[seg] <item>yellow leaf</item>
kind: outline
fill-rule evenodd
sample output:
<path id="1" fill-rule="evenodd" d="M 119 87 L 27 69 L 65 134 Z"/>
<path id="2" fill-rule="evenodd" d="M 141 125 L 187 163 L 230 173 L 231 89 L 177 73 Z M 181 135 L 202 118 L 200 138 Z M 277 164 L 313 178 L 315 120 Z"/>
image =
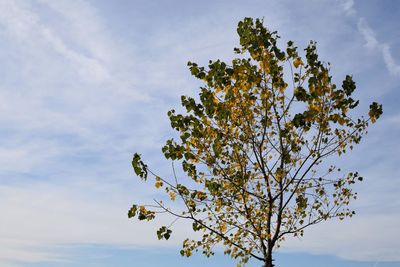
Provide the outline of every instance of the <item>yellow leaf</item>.
<path id="1" fill-rule="evenodd" d="M 226 230 L 228 228 L 226 227 L 226 223 L 224 222 L 223 221 L 220 225 L 220 230 L 223 234 Z"/>
<path id="2" fill-rule="evenodd" d="M 155 187 L 158 188 L 162 187 L 163 186 L 163 182 L 162 182 L 160 177 L 158 176 L 154 179 L 156 180 Z"/>
<path id="3" fill-rule="evenodd" d="M 310 110 L 318 112 L 322 111 L 321 110 L 321 106 L 315 104 L 311 104 L 309 108 L 310 108 Z"/>
<path id="4" fill-rule="evenodd" d="M 175 201 L 176 197 L 176 193 L 173 191 L 169 191 L 169 195 L 171 200 L 174 201 Z"/>
<path id="5" fill-rule="evenodd" d="M 368 114 L 370 118 L 372 123 L 375 123 L 376 121 L 376 117 L 374 112 L 370 111 L 369 112 Z"/>
<path id="6" fill-rule="evenodd" d="M 293 65 L 294 65 L 296 69 L 297 67 L 298 69 L 299 65 L 304 65 L 303 60 L 302 62 L 301 58 L 297 58 L 293 61 Z"/>
<path id="7" fill-rule="evenodd" d="M 205 197 L 205 193 L 198 191 L 196 195 L 196 196 L 199 200 L 203 200 Z"/>
<path id="8" fill-rule="evenodd" d="M 282 181 L 282 179 L 284 175 L 283 171 L 281 169 L 277 169 L 279 170 L 276 172 L 276 179 L 278 182 Z"/>
<path id="9" fill-rule="evenodd" d="M 342 125 L 344 125 L 345 121 L 344 118 L 340 117 L 338 117 L 338 120 L 337 118 L 339 124 Z"/>

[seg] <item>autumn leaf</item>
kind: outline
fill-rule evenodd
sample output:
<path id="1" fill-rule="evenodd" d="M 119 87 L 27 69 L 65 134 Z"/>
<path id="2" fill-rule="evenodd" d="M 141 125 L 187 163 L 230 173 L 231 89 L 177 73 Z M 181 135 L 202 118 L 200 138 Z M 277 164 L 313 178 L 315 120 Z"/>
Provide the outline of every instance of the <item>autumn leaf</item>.
<path id="1" fill-rule="evenodd" d="M 155 181 L 156 179 L 155 187 L 158 188 L 159 188 L 163 186 L 163 183 L 160 177 L 156 176 Z"/>
<path id="2" fill-rule="evenodd" d="M 301 65 L 305 65 L 304 64 L 300 57 L 296 58 L 293 62 L 293 66 L 294 64 L 295 68 L 297 68 Z"/>
<path id="3" fill-rule="evenodd" d="M 172 201 L 175 201 L 176 197 L 177 194 L 173 191 L 169 191 L 169 196 Z"/>

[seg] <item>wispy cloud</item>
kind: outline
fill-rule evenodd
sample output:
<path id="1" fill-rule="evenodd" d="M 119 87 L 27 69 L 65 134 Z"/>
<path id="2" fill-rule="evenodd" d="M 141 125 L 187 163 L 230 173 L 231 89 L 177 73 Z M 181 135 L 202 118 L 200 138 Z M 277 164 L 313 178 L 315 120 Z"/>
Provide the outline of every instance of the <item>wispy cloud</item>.
<path id="1" fill-rule="evenodd" d="M 65 260 L 65 255 L 58 249 L 58 245 L 82 243 L 93 244 L 115 244 L 121 246 L 155 245 L 156 241 L 153 231 L 160 222 L 142 226 L 140 232 L 127 218 L 126 213 L 131 194 L 146 199 L 127 179 L 131 177 L 129 162 L 134 147 L 144 146 L 150 151 L 159 141 L 156 132 L 161 132 L 165 123 L 159 122 L 165 112 L 162 100 L 149 101 L 149 91 L 138 89 L 139 77 L 132 69 L 146 66 L 140 63 L 132 66 L 133 56 L 123 44 L 115 42 L 92 6 L 84 1 L 11 1 L 0 1 L 0 38 L 3 42 L 1 57 L 11 60 L 3 63 L 3 78 L 0 82 L 0 136 L 0 209 L 3 213 L 0 230 L 0 266 L 10 266 L 17 262 L 35 262 Z"/>
<path id="2" fill-rule="evenodd" d="M 78 72 L 80 73 L 81 77 L 91 81 L 103 81 L 108 78 L 108 73 L 105 65 L 101 64 L 97 58 L 84 55 L 84 54 L 70 47 L 51 28 L 41 22 L 39 17 L 33 12 L 29 8 L 26 2 L 14 1 L 2 1 L 1 3 L 0 22 L 7 28 L 9 33 L 13 35 L 21 42 L 30 46 L 34 43 L 43 42 L 48 44 L 49 48 L 64 57 L 77 67 Z"/>
<path id="3" fill-rule="evenodd" d="M 389 73 L 395 76 L 400 76 L 400 65 L 396 63 L 396 62 L 390 50 L 390 46 L 386 43 L 378 40 L 375 32 L 369 25 L 367 19 L 361 16 L 358 16 L 357 12 L 355 8 L 355 0 L 343 0 L 341 2 L 343 11 L 347 16 L 351 16 L 358 17 L 358 21 L 357 26 L 359 32 L 362 36 L 365 41 L 365 45 L 369 50 L 373 50 L 377 51 L 381 54 L 387 69 Z"/>
<path id="4" fill-rule="evenodd" d="M 361 17 L 358 22 L 358 29 L 364 39 L 366 43 L 366 47 L 371 50 L 375 50 L 381 53 L 385 64 L 387 69 L 389 73 L 395 76 L 400 76 L 400 65 L 396 63 L 390 50 L 390 46 L 386 43 L 378 41 L 378 40 L 374 31 L 368 24 L 365 18 Z"/>
<path id="5" fill-rule="evenodd" d="M 141 248 L 153 246 L 177 246 L 190 229 L 191 225 L 178 222 L 176 226 L 180 229 L 168 243 L 160 243 L 154 233 L 161 225 L 168 225 L 172 221 L 166 217 L 159 217 L 157 221 L 138 225 L 134 224 L 127 219 L 126 212 L 128 208 L 126 197 L 122 198 L 118 197 L 124 194 L 117 185 L 114 189 L 112 183 L 104 187 L 94 184 L 86 186 L 86 192 L 82 191 L 82 185 L 71 186 L 46 184 L 42 182 L 23 186 L 0 186 L 0 193 L 1 197 L 0 208 L 2 212 L 2 226 L 0 230 L 0 263 L 17 261 L 22 262 L 60 261 L 67 260 L 67 257 L 59 247 L 77 244 L 102 244 Z M 132 193 L 135 197 L 144 200 L 149 197 L 132 188 Z M 102 194 L 107 200 L 103 201 L 97 197 Z M 114 191 L 110 195 L 110 188 Z"/>
<path id="6" fill-rule="evenodd" d="M 397 76 L 400 76 L 400 65 L 396 63 L 390 50 L 390 46 L 387 44 L 382 44 L 382 52 L 385 63 L 390 73 Z"/>
<path id="7" fill-rule="evenodd" d="M 342 3 L 342 7 L 346 14 L 347 15 L 352 15 L 356 14 L 356 10 L 354 8 L 354 0 L 343 0 Z"/>
<path id="8" fill-rule="evenodd" d="M 374 32 L 369 26 L 367 22 L 364 18 L 360 18 L 358 22 L 358 29 L 361 34 L 366 42 L 366 45 L 368 49 L 373 49 L 378 48 L 379 44 L 378 40 L 377 40 Z"/>
<path id="9" fill-rule="evenodd" d="M 294 251 L 311 252 L 319 254 L 331 254 L 334 250 L 334 254 L 343 259 L 348 259 L 356 261 L 375 261 L 379 260 L 383 262 L 390 261 L 399 261 L 398 251 L 400 234 L 396 231 L 389 232 L 382 229 L 396 229 L 400 219 L 399 217 L 393 218 L 393 216 L 372 215 L 364 216 L 358 215 L 352 219 L 341 223 L 334 222 L 330 222 L 316 226 L 314 229 L 305 232 L 304 238 L 300 239 L 293 238 L 288 240 L 284 246 L 284 250 L 289 251 Z M 371 250 L 370 247 L 373 242 L 375 249 Z"/>

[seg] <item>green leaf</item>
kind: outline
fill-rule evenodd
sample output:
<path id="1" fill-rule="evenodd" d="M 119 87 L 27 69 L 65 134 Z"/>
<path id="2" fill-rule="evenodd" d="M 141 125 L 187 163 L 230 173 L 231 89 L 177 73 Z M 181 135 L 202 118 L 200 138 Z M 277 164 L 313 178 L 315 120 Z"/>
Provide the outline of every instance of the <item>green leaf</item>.
<path id="1" fill-rule="evenodd" d="M 141 159 L 140 155 L 137 153 L 135 153 L 132 160 L 132 166 L 134 170 L 135 174 L 144 180 L 148 179 L 147 178 L 148 173 L 147 169 L 147 165 L 145 165 Z"/>
<path id="2" fill-rule="evenodd" d="M 297 87 L 296 89 L 295 87 L 294 95 L 298 101 L 302 101 L 304 102 L 308 100 L 309 96 L 309 95 L 306 90 L 302 87 Z"/>
<path id="3" fill-rule="evenodd" d="M 299 113 L 295 115 L 292 122 L 293 122 L 293 125 L 298 128 L 305 125 L 305 119 L 303 114 L 301 113 Z"/>
<path id="4" fill-rule="evenodd" d="M 352 76 L 348 75 L 346 75 L 346 77 L 344 81 L 343 82 L 342 87 L 347 96 L 350 96 L 356 88 L 355 82 L 353 81 Z"/>
<path id="5" fill-rule="evenodd" d="M 168 240 L 170 237 L 172 232 L 173 231 L 169 229 L 165 226 L 162 226 L 157 232 L 157 236 L 159 240 L 164 239 Z"/>
<path id="6" fill-rule="evenodd" d="M 372 122 L 375 123 L 377 119 L 381 116 L 383 112 L 382 105 L 377 103 L 378 102 L 374 102 L 370 105 L 370 109 L 369 113 L 368 113 Z"/>
<path id="7" fill-rule="evenodd" d="M 137 209 L 137 205 L 133 205 L 129 211 L 128 212 L 128 218 L 132 218 L 136 215 Z"/>

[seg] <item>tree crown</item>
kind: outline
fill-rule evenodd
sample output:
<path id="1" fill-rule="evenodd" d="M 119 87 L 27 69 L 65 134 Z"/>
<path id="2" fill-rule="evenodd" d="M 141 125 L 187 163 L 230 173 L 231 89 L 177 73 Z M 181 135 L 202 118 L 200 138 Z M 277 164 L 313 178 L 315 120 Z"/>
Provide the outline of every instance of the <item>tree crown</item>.
<path id="1" fill-rule="evenodd" d="M 351 187 L 357 180 L 363 180 L 356 171 L 343 176 L 335 165 L 327 167 L 321 163 L 328 157 L 334 155 L 340 156 L 360 142 L 370 123 L 374 123 L 382 113 L 382 106 L 375 102 L 370 105 L 368 117 L 351 118 L 351 112 L 360 102 L 351 97 L 356 87 L 351 75 L 347 75 L 340 87 L 333 84 L 328 65 L 319 60 L 315 42 L 311 42 L 305 49 L 305 58 L 300 57 L 293 42 L 289 40 L 285 51 L 277 46 L 278 35 L 264 27 L 262 21 L 246 18 L 239 22 L 237 31 L 240 38 L 240 48 L 234 48 L 235 52 L 249 57 L 234 59 L 230 65 L 219 60 L 210 62 L 207 69 L 189 61 L 190 74 L 205 82 L 200 89 L 199 100 L 183 95 L 181 101 L 186 113 L 178 114 L 173 110 L 168 112 L 171 125 L 179 134 L 179 140 L 168 140 L 162 151 L 166 158 L 180 163 L 184 172 L 194 183 L 183 185 L 174 172 L 172 179 L 158 176 L 142 161 L 139 154 L 135 154 L 132 162 L 135 173 L 145 180 L 151 175 L 155 180 L 155 187 L 164 190 L 172 201 L 179 200 L 183 203 L 184 210 L 174 210 L 164 202 L 155 200 L 155 205 L 134 205 L 129 212 L 129 217 L 138 216 L 139 220 L 152 220 L 158 212 L 167 212 L 178 218 L 192 220 L 194 231 L 201 231 L 202 237 L 198 240 L 184 239 L 181 255 L 192 256 L 192 251 L 201 249 L 206 256 L 212 255 L 215 244 L 220 243 L 225 247 L 224 253 L 239 259 L 239 265 L 247 262 L 250 257 L 263 261 L 266 266 L 272 266 L 272 252 L 288 235 L 301 236 L 305 228 L 328 219 L 350 217 L 355 213 L 346 207 L 356 196 Z M 158 238 L 169 239 L 172 229 L 164 226 L 157 231 Z"/>

